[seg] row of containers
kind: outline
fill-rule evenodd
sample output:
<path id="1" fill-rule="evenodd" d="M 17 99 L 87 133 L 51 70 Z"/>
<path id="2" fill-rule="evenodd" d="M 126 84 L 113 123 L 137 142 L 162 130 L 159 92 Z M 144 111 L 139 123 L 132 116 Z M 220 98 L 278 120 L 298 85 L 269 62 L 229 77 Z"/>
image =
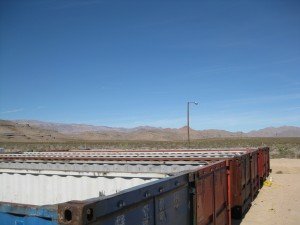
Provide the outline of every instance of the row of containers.
<path id="1" fill-rule="evenodd" d="M 230 225 L 232 218 L 240 219 L 248 210 L 270 172 L 269 147 L 252 149 L 184 150 L 125 150 L 100 150 L 52 152 L 27 152 L 20 154 L 0 154 L 0 224 L 7 225 L 33 225 L 37 224 L 54 225 L 180 225 L 209 225 Z"/>

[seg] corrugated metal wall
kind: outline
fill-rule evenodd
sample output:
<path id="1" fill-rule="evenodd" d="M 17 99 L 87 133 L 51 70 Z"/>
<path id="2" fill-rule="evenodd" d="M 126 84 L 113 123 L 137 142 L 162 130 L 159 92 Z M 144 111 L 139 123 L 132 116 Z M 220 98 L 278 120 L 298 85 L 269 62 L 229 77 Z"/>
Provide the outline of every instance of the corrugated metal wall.
<path id="1" fill-rule="evenodd" d="M 78 174 L 78 176 L 71 176 L 48 174 L 47 175 L 40 173 L 41 174 L 18 173 L 18 171 L 14 171 L 14 173 L 0 173 L 0 201 L 5 202 L 11 202 L 24 204 L 39 205 L 54 204 L 74 200 L 84 200 L 90 198 L 113 194 L 122 190 L 142 184 L 159 179 L 157 178 L 145 178 L 111 177 L 82 176 Z"/>
<path id="2" fill-rule="evenodd" d="M 128 188 L 167 177 L 174 173 L 193 169 L 205 165 L 206 163 L 198 163 L 177 162 L 164 164 L 156 162 L 149 162 L 145 163 L 141 162 L 91 162 L 87 161 L 79 163 L 74 161 L 62 162 L 18 161 L 12 162 L 3 160 L 0 164 L 0 202 L 12 202 L 22 204 L 38 205 L 55 204 L 72 200 L 83 200 L 96 197 L 111 195 Z"/>

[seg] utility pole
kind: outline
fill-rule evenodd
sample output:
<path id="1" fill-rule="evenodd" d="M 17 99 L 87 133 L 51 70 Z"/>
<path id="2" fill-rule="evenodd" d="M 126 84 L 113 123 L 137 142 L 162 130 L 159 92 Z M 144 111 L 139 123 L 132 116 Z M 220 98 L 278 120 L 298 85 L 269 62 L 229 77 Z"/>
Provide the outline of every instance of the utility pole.
<path id="1" fill-rule="evenodd" d="M 188 148 L 190 148 L 190 124 L 189 120 L 190 116 L 189 113 L 190 109 L 189 111 L 190 104 L 193 104 L 198 105 L 198 102 L 189 102 L 188 100 L 187 105 L 187 132 L 188 144 Z"/>

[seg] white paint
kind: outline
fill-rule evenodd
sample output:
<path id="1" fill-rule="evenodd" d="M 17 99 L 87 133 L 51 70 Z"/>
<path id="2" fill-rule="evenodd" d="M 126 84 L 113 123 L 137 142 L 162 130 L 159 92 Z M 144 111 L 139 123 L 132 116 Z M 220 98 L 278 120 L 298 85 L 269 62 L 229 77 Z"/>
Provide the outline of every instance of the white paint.
<path id="1" fill-rule="evenodd" d="M 83 200 L 91 198 L 98 197 L 100 193 L 107 195 L 113 194 L 122 190 L 126 189 L 158 179 L 158 178 L 152 178 L 138 177 L 139 174 L 135 174 L 135 177 L 126 177 L 126 174 L 119 174 L 114 177 L 100 176 L 92 176 L 69 174 L 68 173 L 64 174 L 47 171 L 45 174 L 41 171 L 33 173 L 15 170 L 6 171 L 1 169 L 0 172 L 0 201 L 5 202 L 36 205 L 43 205 L 60 203 L 72 200 Z"/>
<path id="2" fill-rule="evenodd" d="M 13 161 L 0 160 L 0 202 L 9 202 L 13 203 L 37 205 L 55 204 L 73 200 L 84 200 L 105 195 L 110 195 L 129 188 L 152 181 L 167 177 L 171 174 L 194 169 L 206 165 L 206 162 L 178 161 L 173 162 L 169 161 L 147 161 L 127 162 L 121 161 L 111 162 L 80 160 L 82 156 L 86 156 L 86 154 L 76 153 L 51 153 L 36 153 L 10 154 L 6 156 L 17 156 L 23 158 Z M 73 156 L 73 154 L 77 155 L 80 162 L 75 160 L 59 162 L 55 160 L 43 160 L 44 156 L 59 157 L 62 155 L 65 157 Z M 40 160 L 33 159 L 29 160 L 29 155 L 36 156 L 41 156 Z M 98 154 L 91 154 L 90 157 L 97 160 Z M 149 155 L 154 158 L 157 155 Z"/>
<path id="3" fill-rule="evenodd" d="M 0 174 L 3 173 L 16 173 L 24 175 L 28 174 L 37 175 L 48 175 L 53 176 L 51 175 L 66 176 L 74 176 L 79 177 L 83 176 L 94 177 L 102 177 L 111 178 L 111 179 L 119 177 L 124 178 L 139 178 L 143 179 L 152 178 L 163 178 L 168 177 L 168 175 L 161 173 L 154 173 L 142 172 L 144 173 L 135 172 L 129 173 L 131 172 L 84 172 L 70 171 L 44 170 L 20 169 L 14 170 L 16 169 L 0 169 Z"/>

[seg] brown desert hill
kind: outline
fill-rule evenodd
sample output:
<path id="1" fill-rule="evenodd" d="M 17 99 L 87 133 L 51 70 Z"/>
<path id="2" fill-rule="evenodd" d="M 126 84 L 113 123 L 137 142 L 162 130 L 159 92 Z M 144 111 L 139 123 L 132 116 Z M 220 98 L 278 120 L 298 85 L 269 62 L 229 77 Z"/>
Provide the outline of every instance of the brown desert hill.
<path id="1" fill-rule="evenodd" d="M 143 126 L 132 128 L 118 128 L 103 126 L 99 126 L 80 124 L 69 124 L 45 122 L 40 121 L 28 120 L 6 121 L 1 119 L 0 126 L 0 141 L 48 141 L 71 140 L 88 140 L 92 141 L 111 140 L 129 140 L 162 141 L 177 141 L 186 140 L 187 136 L 187 127 L 185 126 L 181 128 L 166 128 Z M 245 137 L 300 137 L 300 127 L 285 126 L 276 128 L 272 127 L 246 133 L 240 132 L 232 132 L 224 130 L 211 129 L 205 130 L 198 130 L 190 129 L 190 135 L 191 139 L 218 138 Z"/>
<path id="2" fill-rule="evenodd" d="M 109 132 L 85 132 L 77 135 L 78 138 L 81 138 L 89 140 L 144 140 L 153 141 L 151 140 L 160 141 L 167 141 L 184 140 L 186 136 L 179 133 L 173 130 L 169 130 L 167 131 L 164 129 L 151 129 L 149 130 L 143 129 L 139 130 L 136 130 L 128 132 L 121 132 L 117 131 Z"/>
<path id="3" fill-rule="evenodd" d="M 56 131 L 52 130 L 47 130 L 42 128 L 36 127 L 34 127 L 29 124 L 22 124 L 12 121 L 0 120 L 0 141 L 9 141 L 13 142 L 15 141 L 20 142 L 24 142 L 31 141 L 29 142 L 38 141 L 57 141 L 67 139 L 68 137 Z"/>
<path id="4" fill-rule="evenodd" d="M 84 132 L 77 134 L 73 134 L 73 137 L 76 138 L 88 140 L 141 140 L 170 141 L 179 141 L 186 140 L 187 136 L 187 127 L 183 127 L 178 129 L 174 128 L 173 129 L 169 128 L 164 128 L 142 127 L 138 127 L 124 131 L 114 131 Z M 191 139 L 215 138 L 234 137 L 239 137 L 241 133 L 236 133 L 220 130 L 210 130 L 198 131 L 190 128 L 190 135 Z"/>
<path id="5" fill-rule="evenodd" d="M 43 129 L 56 131 L 63 134 L 69 134 L 67 135 L 85 132 L 113 131 L 124 131 L 127 129 L 123 128 L 115 128 L 104 126 L 98 126 L 82 124 L 70 124 L 62 123 L 46 122 L 35 120 L 17 120 L 13 121 L 19 124 L 30 124 L 30 126 L 39 128 Z"/>
<path id="6" fill-rule="evenodd" d="M 191 138 L 195 139 L 212 138 L 219 138 L 238 137 L 245 137 L 245 133 L 241 132 L 231 132 L 224 130 L 210 129 L 198 131 L 190 128 L 190 134 Z M 181 134 L 186 136 L 187 130 L 187 126 L 184 126 L 184 127 L 177 129 L 179 130 Z"/>
<path id="7" fill-rule="evenodd" d="M 252 131 L 247 134 L 247 136 L 252 137 L 300 137 L 300 127 L 290 126 L 284 126 L 280 127 L 270 127 L 255 131 Z"/>
<path id="8" fill-rule="evenodd" d="M 187 134 L 187 126 L 177 129 L 178 128 L 163 128 L 147 126 L 143 126 L 132 128 L 117 128 L 102 126 L 97 126 L 81 124 L 73 124 L 53 123 L 31 120 L 25 121 L 27 120 L 6 121 L 2 120 L 0 132 L 0 140 L 13 141 L 43 141 L 66 140 L 72 139 L 73 140 L 88 140 L 92 141 L 107 140 L 136 140 L 159 141 L 177 141 L 186 140 Z M 190 128 L 190 135 L 191 139 L 214 138 L 237 137 L 241 134 L 222 130 L 208 130 L 198 131 Z M 10 130 L 5 130 L 8 126 L 4 124 L 9 124 Z"/>

